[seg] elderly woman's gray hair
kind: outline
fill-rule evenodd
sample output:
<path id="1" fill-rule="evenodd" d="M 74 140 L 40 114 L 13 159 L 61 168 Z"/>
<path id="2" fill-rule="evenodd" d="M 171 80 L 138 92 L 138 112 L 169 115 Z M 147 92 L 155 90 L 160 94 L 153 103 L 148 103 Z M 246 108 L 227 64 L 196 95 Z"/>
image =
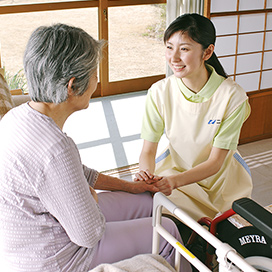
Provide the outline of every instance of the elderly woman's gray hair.
<path id="1" fill-rule="evenodd" d="M 24 56 L 24 68 L 28 84 L 29 95 L 33 101 L 38 102 L 60 103 L 66 101 L 68 96 L 67 89 L 69 80 L 74 77 L 73 85 L 72 87 L 76 95 L 81 95 L 87 90 L 89 82 L 91 76 L 97 69 L 101 54 L 102 47 L 105 42 L 95 40 L 87 33 L 82 29 L 62 24 L 58 24 L 51 26 L 43 26 L 36 29 L 32 34 L 27 45 Z"/>

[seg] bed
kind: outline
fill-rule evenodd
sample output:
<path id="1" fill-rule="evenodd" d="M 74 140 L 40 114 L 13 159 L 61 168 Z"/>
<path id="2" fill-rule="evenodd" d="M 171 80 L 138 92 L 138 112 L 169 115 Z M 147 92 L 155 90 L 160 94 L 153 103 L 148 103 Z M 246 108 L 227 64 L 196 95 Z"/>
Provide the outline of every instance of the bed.
<path id="1" fill-rule="evenodd" d="M 169 200 L 166 196 L 161 193 L 157 193 L 154 195 L 153 218 L 153 237 L 152 254 L 138 255 L 132 258 L 128 259 L 112 264 L 102 264 L 91 270 L 93 272 L 108 272 L 106 271 L 114 272 L 142 272 L 144 271 L 149 272 L 158 271 L 167 272 L 180 271 L 180 259 L 182 255 L 185 258 L 195 267 L 202 272 L 211 272 L 211 270 L 195 256 L 184 246 L 162 227 L 160 223 L 161 222 L 162 210 L 163 207 L 169 210 L 174 215 L 182 221 L 187 222 L 185 223 L 216 249 L 217 260 L 219 263 L 219 272 L 233 271 L 234 272 L 240 271 L 253 272 L 257 272 L 257 270 L 250 265 L 241 257 L 236 252 L 232 247 L 227 244 L 222 242 L 213 235 L 205 228 L 195 221 L 188 215 Z M 175 268 L 171 267 L 158 253 L 159 247 L 159 241 L 160 237 L 164 237 L 175 248 L 176 252 Z M 238 266 L 241 270 L 237 269 Z"/>

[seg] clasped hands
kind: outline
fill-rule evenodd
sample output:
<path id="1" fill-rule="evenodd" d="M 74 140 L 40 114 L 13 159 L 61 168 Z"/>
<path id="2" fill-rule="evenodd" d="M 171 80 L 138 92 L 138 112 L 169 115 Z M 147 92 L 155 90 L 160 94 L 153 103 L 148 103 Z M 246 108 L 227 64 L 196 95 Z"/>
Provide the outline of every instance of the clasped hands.
<path id="1" fill-rule="evenodd" d="M 134 182 L 140 182 L 144 181 L 147 184 L 151 185 L 151 184 L 156 187 L 158 191 L 163 193 L 167 196 L 171 194 L 173 189 L 174 189 L 174 185 L 170 177 L 167 177 L 159 176 L 152 174 L 148 169 L 144 171 L 142 170 L 135 174 Z"/>

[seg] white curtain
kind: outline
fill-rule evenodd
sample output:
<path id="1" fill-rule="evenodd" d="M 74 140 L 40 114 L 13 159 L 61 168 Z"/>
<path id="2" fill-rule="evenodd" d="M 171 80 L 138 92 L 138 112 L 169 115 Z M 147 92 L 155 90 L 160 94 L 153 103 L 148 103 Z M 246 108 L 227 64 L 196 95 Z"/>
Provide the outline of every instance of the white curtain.
<path id="1" fill-rule="evenodd" d="M 204 0 L 167 0 L 167 14 L 166 18 L 167 22 L 167 26 L 177 17 L 182 14 L 187 13 L 194 13 L 203 14 Z"/>
<path id="2" fill-rule="evenodd" d="M 182 14 L 187 13 L 194 13 L 203 14 L 204 0 L 167 0 L 167 4 L 166 21 L 166 27 L 175 19 Z M 166 75 L 167 76 L 168 76 L 172 74 L 172 73 L 171 69 L 170 69 L 167 64 Z"/>

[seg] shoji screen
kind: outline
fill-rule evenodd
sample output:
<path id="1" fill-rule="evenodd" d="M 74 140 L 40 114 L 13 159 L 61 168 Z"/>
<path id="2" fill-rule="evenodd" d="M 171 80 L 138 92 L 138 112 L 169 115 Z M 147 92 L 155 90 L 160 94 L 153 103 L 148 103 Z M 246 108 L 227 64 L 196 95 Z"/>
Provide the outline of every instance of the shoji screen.
<path id="1" fill-rule="evenodd" d="M 272 97 L 272 0 L 206 0 L 205 5 L 204 15 L 211 19 L 216 28 L 217 36 L 215 51 L 230 78 L 231 77 L 247 91 L 250 98 L 250 102 L 252 107 L 252 113 L 250 119 L 245 125 L 241 134 L 242 142 L 246 142 L 263 138 L 272 137 Z"/>

